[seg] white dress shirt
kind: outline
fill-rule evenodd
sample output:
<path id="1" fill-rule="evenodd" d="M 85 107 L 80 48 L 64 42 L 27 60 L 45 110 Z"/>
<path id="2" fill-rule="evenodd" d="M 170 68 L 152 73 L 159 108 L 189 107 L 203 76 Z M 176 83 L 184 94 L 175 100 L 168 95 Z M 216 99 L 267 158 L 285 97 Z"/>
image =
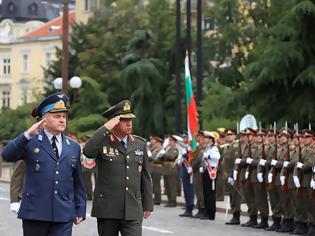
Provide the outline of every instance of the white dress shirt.
<path id="1" fill-rule="evenodd" d="M 58 149 L 58 153 L 60 157 L 62 150 L 62 135 L 60 134 L 57 135 L 55 135 L 55 136 L 57 140 L 56 139 L 56 144 Z M 51 144 L 52 142 L 52 138 L 54 135 L 50 133 L 46 130 L 44 130 L 44 131 L 50 142 Z"/>

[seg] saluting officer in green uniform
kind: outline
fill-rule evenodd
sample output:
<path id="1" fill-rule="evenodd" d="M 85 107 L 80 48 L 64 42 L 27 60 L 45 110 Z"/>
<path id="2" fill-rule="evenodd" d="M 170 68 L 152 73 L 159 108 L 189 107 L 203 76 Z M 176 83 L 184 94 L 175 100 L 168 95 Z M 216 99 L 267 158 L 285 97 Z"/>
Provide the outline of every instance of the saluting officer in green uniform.
<path id="1" fill-rule="evenodd" d="M 98 174 L 95 187 L 92 211 L 92 216 L 97 217 L 98 230 L 99 236 L 118 236 L 119 232 L 123 236 L 141 236 L 142 232 L 142 218 L 148 218 L 153 210 L 152 191 L 152 185 L 149 170 L 149 162 L 146 141 L 142 138 L 131 134 L 132 130 L 132 120 L 135 116 L 131 110 L 131 101 L 125 100 L 110 108 L 103 113 L 103 116 L 109 120 L 101 127 L 100 127 L 86 144 L 83 150 L 84 155 L 89 158 L 96 158 L 98 170 Z"/>

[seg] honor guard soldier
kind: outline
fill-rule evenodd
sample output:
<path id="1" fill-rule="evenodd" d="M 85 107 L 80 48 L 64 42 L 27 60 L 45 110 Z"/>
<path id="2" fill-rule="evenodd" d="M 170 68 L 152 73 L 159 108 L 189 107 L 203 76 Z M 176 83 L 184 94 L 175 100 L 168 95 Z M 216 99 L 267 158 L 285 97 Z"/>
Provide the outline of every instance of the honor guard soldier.
<path id="1" fill-rule="evenodd" d="M 153 189 L 154 199 L 153 201 L 155 205 L 160 205 L 161 203 L 161 195 L 162 191 L 161 186 L 161 180 L 163 172 L 162 170 L 163 166 L 163 155 L 165 154 L 165 150 L 163 148 L 163 139 L 155 136 L 150 139 L 154 141 L 154 151 L 153 149 L 151 159 L 152 159 L 151 168 L 151 173 L 153 185 Z"/>
<path id="2" fill-rule="evenodd" d="M 233 177 L 236 182 L 239 180 L 241 185 L 241 187 L 244 191 L 244 195 L 245 201 L 248 207 L 248 213 L 250 217 L 249 221 L 248 221 L 240 226 L 245 227 L 255 227 L 257 224 L 257 208 L 254 201 L 254 194 L 253 185 L 251 184 L 251 180 L 250 176 L 251 170 L 250 166 L 248 163 L 248 158 L 252 158 L 251 148 L 251 144 L 256 134 L 256 130 L 248 128 L 243 131 L 241 131 L 240 136 L 241 142 L 241 146 L 239 151 L 240 153 L 239 157 L 235 159 L 235 168 L 240 169 L 233 171 Z"/>
<path id="3" fill-rule="evenodd" d="M 208 131 L 204 131 L 206 149 L 203 153 L 203 161 L 200 169 L 202 173 L 203 192 L 204 196 L 205 208 L 205 215 L 208 219 L 213 220 L 215 219 L 216 207 L 216 183 L 217 171 L 220 158 L 220 154 L 218 149 L 215 144 L 215 137 L 212 133 Z"/>
<path id="4" fill-rule="evenodd" d="M 315 236 L 314 217 L 314 212 L 312 206 L 312 202 L 314 202 L 314 198 L 313 191 L 310 187 L 310 183 L 312 179 L 312 168 L 315 163 L 314 156 L 315 154 L 313 145 L 315 136 L 315 132 L 311 130 L 302 130 L 304 147 L 302 150 L 302 155 L 301 159 L 296 164 L 293 174 L 293 178 L 295 185 L 300 193 L 298 201 L 299 200 L 301 203 L 299 211 L 304 219 L 302 223 L 309 223 L 308 229 L 305 235 L 310 236 Z"/>
<path id="5" fill-rule="evenodd" d="M 96 158 L 98 172 L 94 194 L 92 211 L 91 215 L 97 219 L 98 232 L 100 236 L 118 236 L 120 231 L 121 236 L 140 236 L 142 233 L 142 222 L 143 218 L 148 218 L 153 210 L 152 191 L 152 185 L 149 170 L 149 161 L 146 140 L 140 137 L 131 134 L 132 130 L 132 120 L 136 116 L 132 113 L 130 101 L 124 100 L 104 112 L 103 116 L 109 120 L 96 131 L 94 135 L 88 140 L 83 150 L 84 155 L 89 158 Z"/>
<path id="6" fill-rule="evenodd" d="M 179 215 L 179 216 L 184 217 L 192 217 L 192 213 L 194 205 L 194 197 L 193 180 L 193 176 L 191 164 L 192 156 L 191 148 L 188 142 L 188 138 L 186 134 L 182 134 L 183 139 L 183 143 L 184 147 L 182 149 L 181 156 L 178 160 L 178 164 L 180 165 L 180 175 L 182 180 L 184 193 L 185 201 L 185 212 Z"/>
<path id="7" fill-rule="evenodd" d="M 274 177 L 274 182 L 276 193 L 279 197 L 279 202 L 281 211 L 283 215 L 283 218 L 280 229 L 276 230 L 276 232 L 289 232 L 293 231 L 294 227 L 294 220 L 293 205 L 292 200 L 289 195 L 287 191 L 284 190 L 281 184 L 281 170 L 285 161 L 286 161 L 290 151 L 288 145 L 293 133 L 290 129 L 283 128 L 279 132 L 278 137 L 278 141 L 279 145 L 277 149 L 277 159 L 273 159 L 271 162 L 272 169 L 275 169 L 274 173 L 270 172 L 269 174 L 272 174 L 272 177 L 268 176 L 271 181 Z"/>
<path id="8" fill-rule="evenodd" d="M 167 191 L 167 203 L 164 207 L 176 207 L 177 203 L 176 201 L 177 191 L 177 179 L 179 174 L 178 171 L 178 167 L 175 162 L 178 157 L 179 153 L 179 152 L 176 146 L 177 138 L 178 137 L 174 135 L 170 135 L 172 136 L 169 136 L 169 144 L 168 148 L 166 152 L 163 156 L 163 162 L 165 178 L 165 182 Z"/>
<path id="9" fill-rule="evenodd" d="M 36 111 L 41 120 L 33 125 L 26 131 L 18 136 L 5 147 L 2 155 L 5 160 L 10 161 L 24 160 L 26 165 L 26 172 L 24 185 L 23 185 L 21 205 L 17 217 L 23 220 L 23 228 L 24 236 L 47 236 L 49 235 L 68 236 L 72 235 L 72 227 L 73 223 L 78 224 L 85 218 L 86 208 L 86 194 L 85 194 L 80 161 L 80 145 L 63 134 L 66 128 L 66 123 L 68 107 L 68 100 L 67 96 L 61 93 L 55 93 L 44 99 L 37 107 Z"/>
<path id="10" fill-rule="evenodd" d="M 265 160 L 266 159 L 264 142 L 266 131 L 260 128 L 260 129 L 257 133 L 256 139 L 252 142 L 251 149 L 251 157 L 247 157 L 247 163 L 251 170 L 250 177 L 250 181 L 253 187 L 254 195 L 254 201 L 258 211 L 260 212 L 261 222 L 253 228 L 264 229 L 268 227 L 269 205 L 268 206 L 267 192 L 264 183 L 261 183 L 258 179 L 257 171 L 257 167 L 261 159 Z"/>
<path id="11" fill-rule="evenodd" d="M 238 152 L 239 148 L 239 140 L 236 141 L 237 134 L 235 129 L 227 129 L 226 132 L 226 137 L 227 145 L 226 149 L 227 149 L 224 153 L 221 164 L 224 178 L 225 179 L 226 187 L 230 196 L 230 202 L 231 212 L 233 215 L 232 219 L 228 222 L 225 223 L 228 225 L 239 225 L 240 223 L 240 216 L 241 208 L 240 210 L 242 196 L 240 195 L 240 191 L 238 190 L 234 180 L 233 179 L 232 174 L 234 166 L 236 156 Z M 226 147 L 221 147 L 224 148 Z"/>
<path id="12" fill-rule="evenodd" d="M 276 128 L 273 129 L 269 129 L 267 132 L 267 136 L 265 146 L 265 150 L 266 160 L 261 159 L 257 168 L 257 178 L 261 183 L 263 182 L 266 184 L 270 205 L 272 212 L 272 216 L 273 222 L 271 226 L 264 229 L 267 231 L 275 231 L 281 228 L 281 221 L 282 213 L 280 203 L 280 199 L 278 193 L 275 188 L 274 183 L 274 178 L 270 175 L 275 175 L 275 168 L 270 165 L 273 159 L 278 160 L 277 153 L 278 147 L 277 136 L 278 134 Z"/>
<path id="13" fill-rule="evenodd" d="M 193 152 L 193 157 L 191 165 L 193 170 L 193 181 L 194 191 L 197 201 L 198 212 L 192 217 L 195 218 L 202 218 L 207 219 L 205 211 L 204 199 L 203 190 L 202 178 L 201 174 L 199 170 L 201 164 L 203 160 L 203 153 L 205 149 L 204 138 L 204 133 L 201 131 L 199 131 L 197 137 L 197 147 L 194 153 Z"/>

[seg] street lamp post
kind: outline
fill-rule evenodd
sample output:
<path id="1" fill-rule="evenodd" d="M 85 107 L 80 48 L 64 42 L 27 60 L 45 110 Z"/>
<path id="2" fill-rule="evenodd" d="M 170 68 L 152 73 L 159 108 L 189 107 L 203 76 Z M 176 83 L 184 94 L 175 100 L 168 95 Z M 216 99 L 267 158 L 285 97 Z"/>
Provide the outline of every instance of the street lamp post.
<path id="1" fill-rule="evenodd" d="M 62 54 L 62 76 L 63 80 L 62 83 L 62 87 L 61 91 L 65 94 L 67 94 L 68 84 L 68 60 L 69 62 L 68 55 L 69 57 L 68 48 L 68 44 L 69 26 L 69 22 L 68 15 L 69 11 L 68 6 L 69 5 L 68 0 L 64 0 L 63 5 L 63 35 Z"/>

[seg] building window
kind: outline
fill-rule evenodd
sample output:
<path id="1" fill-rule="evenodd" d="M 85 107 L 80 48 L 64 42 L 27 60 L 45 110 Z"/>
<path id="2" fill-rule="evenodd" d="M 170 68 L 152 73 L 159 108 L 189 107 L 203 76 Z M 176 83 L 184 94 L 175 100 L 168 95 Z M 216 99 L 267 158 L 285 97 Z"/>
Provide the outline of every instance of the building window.
<path id="1" fill-rule="evenodd" d="M 100 2 L 97 0 L 85 0 L 85 5 L 84 7 L 85 11 L 89 11 L 94 8 L 96 8 L 100 5 L 98 3 Z"/>
<path id="2" fill-rule="evenodd" d="M 32 3 L 32 4 L 28 6 L 28 11 L 29 15 L 37 15 L 38 11 L 38 7 L 36 3 Z"/>
<path id="3" fill-rule="evenodd" d="M 10 75 L 11 71 L 11 59 L 9 58 L 3 58 L 3 74 L 6 75 Z"/>
<path id="4" fill-rule="evenodd" d="M 46 65 L 48 69 L 51 65 L 52 63 L 52 54 L 49 52 L 47 52 L 46 55 Z"/>
<path id="5" fill-rule="evenodd" d="M 9 108 L 10 106 L 10 91 L 3 91 L 2 94 L 2 108 Z"/>
<path id="6" fill-rule="evenodd" d="M 22 69 L 23 73 L 28 73 L 29 71 L 29 59 L 28 54 L 23 54 L 22 57 L 23 63 L 22 61 L 23 71 Z"/>

